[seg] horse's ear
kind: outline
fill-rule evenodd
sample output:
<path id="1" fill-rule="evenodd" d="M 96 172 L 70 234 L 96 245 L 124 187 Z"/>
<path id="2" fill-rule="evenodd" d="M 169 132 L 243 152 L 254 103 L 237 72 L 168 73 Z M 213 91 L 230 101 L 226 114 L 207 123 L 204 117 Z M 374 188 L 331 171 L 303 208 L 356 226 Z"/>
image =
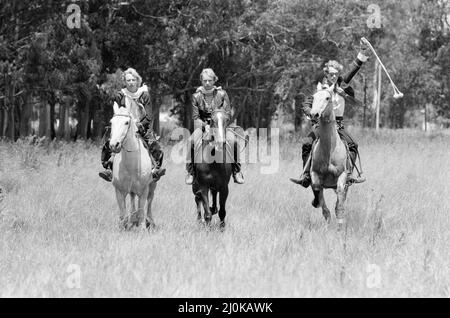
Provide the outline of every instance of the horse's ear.
<path id="1" fill-rule="evenodd" d="M 316 91 L 319 91 L 323 89 L 322 87 L 322 83 L 318 82 L 317 86 Z"/>
<path id="2" fill-rule="evenodd" d="M 113 106 L 114 114 L 117 114 L 119 110 L 119 104 L 118 106 L 117 102 L 114 102 Z"/>

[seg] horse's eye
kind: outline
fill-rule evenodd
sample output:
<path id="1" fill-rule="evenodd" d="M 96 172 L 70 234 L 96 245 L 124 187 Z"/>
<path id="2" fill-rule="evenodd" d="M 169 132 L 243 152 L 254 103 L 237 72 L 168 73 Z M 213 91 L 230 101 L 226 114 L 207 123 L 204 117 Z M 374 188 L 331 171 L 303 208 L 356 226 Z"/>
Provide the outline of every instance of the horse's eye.
<path id="1" fill-rule="evenodd" d="M 128 120 L 126 123 L 125 121 L 125 125 L 128 125 L 129 124 Z"/>
<path id="2" fill-rule="evenodd" d="M 330 98 L 331 97 L 327 97 L 326 100 L 328 101 Z"/>

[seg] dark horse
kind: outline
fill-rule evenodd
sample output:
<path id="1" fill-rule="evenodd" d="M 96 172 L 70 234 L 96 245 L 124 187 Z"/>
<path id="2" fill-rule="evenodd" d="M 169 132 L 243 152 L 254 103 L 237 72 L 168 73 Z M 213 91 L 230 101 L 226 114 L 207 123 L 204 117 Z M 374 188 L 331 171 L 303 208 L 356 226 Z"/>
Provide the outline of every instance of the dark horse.
<path id="1" fill-rule="evenodd" d="M 195 196 L 195 201 L 197 206 L 198 220 L 201 221 L 201 206 L 203 205 L 205 222 L 209 225 L 213 214 L 219 214 L 221 228 L 225 228 L 226 202 L 229 191 L 228 186 L 232 172 L 232 168 L 231 164 L 235 158 L 231 153 L 233 136 L 226 128 L 229 122 L 229 117 L 223 109 L 217 109 L 212 113 L 211 124 L 211 131 L 210 135 L 195 141 L 195 150 L 200 147 L 200 151 L 195 151 L 195 174 L 192 189 Z M 212 207 L 209 206 L 209 192 L 211 192 L 213 202 Z M 217 212 L 217 195 L 219 195 L 219 202 L 220 208 Z"/>

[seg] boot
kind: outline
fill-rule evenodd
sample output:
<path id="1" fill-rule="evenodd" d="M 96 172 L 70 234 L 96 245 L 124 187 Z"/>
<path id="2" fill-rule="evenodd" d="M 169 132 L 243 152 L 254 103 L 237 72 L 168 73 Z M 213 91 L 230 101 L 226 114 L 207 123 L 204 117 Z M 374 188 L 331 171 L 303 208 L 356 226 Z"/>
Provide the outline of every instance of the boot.
<path id="1" fill-rule="evenodd" d="M 105 169 L 104 171 L 100 172 L 99 171 L 99 176 L 105 180 L 109 182 L 113 181 L 112 180 L 112 170 L 110 169 Z"/>
<path id="2" fill-rule="evenodd" d="M 194 176 L 189 173 L 188 172 L 185 178 L 185 183 L 188 185 L 192 185 L 194 180 Z"/>
<path id="3" fill-rule="evenodd" d="M 245 183 L 243 175 L 241 171 L 236 171 L 238 172 L 233 172 L 233 178 L 235 183 L 239 184 L 243 184 Z"/>
<path id="4" fill-rule="evenodd" d="M 299 179 L 290 178 L 290 182 L 291 181 L 304 187 L 304 188 L 308 188 L 311 184 L 311 179 L 310 172 L 308 171 L 304 171 L 300 177 Z"/>
<path id="5" fill-rule="evenodd" d="M 150 146 L 151 152 L 149 154 L 152 156 L 156 165 L 152 172 L 153 181 L 158 181 L 161 177 L 161 176 L 165 175 L 166 169 L 161 169 L 164 154 L 161 150 L 157 148 L 155 149 L 151 147 Z"/>
<path id="6" fill-rule="evenodd" d="M 299 179 L 290 178 L 290 182 L 291 181 L 304 187 L 304 188 L 308 188 L 311 184 L 311 177 L 310 173 L 311 161 L 311 152 L 310 152 L 307 158 L 307 160 L 304 164 L 304 168 L 302 174 Z"/>
<path id="7" fill-rule="evenodd" d="M 113 163 L 115 155 L 116 154 L 112 153 L 109 159 L 103 163 L 103 168 L 104 166 L 105 170 L 101 172 L 99 172 L 99 176 L 105 180 L 105 181 L 110 182 L 112 181 L 112 177 L 113 177 L 112 173 Z"/>
<path id="8" fill-rule="evenodd" d="M 166 169 L 154 168 L 152 171 L 152 173 L 153 181 L 158 182 L 161 177 L 161 176 L 165 175 Z"/>
<path id="9" fill-rule="evenodd" d="M 240 161 L 239 163 L 236 157 L 234 163 L 232 163 L 232 172 L 233 178 L 235 183 L 239 184 L 243 184 L 245 183 L 243 175 L 241 171 L 241 166 Z"/>

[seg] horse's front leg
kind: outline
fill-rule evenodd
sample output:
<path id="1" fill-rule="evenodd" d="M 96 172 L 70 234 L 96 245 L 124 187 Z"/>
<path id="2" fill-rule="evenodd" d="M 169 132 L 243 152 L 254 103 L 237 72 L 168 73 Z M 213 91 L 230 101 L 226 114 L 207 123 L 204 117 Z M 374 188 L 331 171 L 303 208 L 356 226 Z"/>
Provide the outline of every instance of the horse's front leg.
<path id="1" fill-rule="evenodd" d="M 131 209 L 129 221 L 130 221 L 131 226 L 136 226 L 137 224 L 137 214 L 135 198 L 136 198 L 136 194 L 134 193 L 130 193 L 130 199 Z"/>
<path id="2" fill-rule="evenodd" d="M 154 197 L 154 193 L 156 188 L 156 182 L 152 182 L 151 184 L 150 182 L 149 189 L 147 199 L 147 209 L 146 224 L 146 228 L 149 229 L 153 229 L 155 228 L 155 224 L 152 215 L 152 210 L 151 212 L 152 202 Z"/>
<path id="3" fill-rule="evenodd" d="M 201 195 L 204 211 L 204 219 L 207 225 L 209 225 L 211 221 L 212 217 L 212 214 L 209 205 L 209 192 L 208 188 L 203 188 L 201 191 Z"/>
<path id="4" fill-rule="evenodd" d="M 221 229 L 223 229 L 225 228 L 226 206 L 226 202 L 229 192 L 228 186 L 225 186 L 219 193 L 219 200 L 220 208 L 219 212 L 220 224 Z"/>
<path id="5" fill-rule="evenodd" d="M 194 197 L 196 205 L 197 211 L 197 221 L 201 222 L 202 215 L 201 215 L 202 197 L 201 192 L 199 191 L 195 193 Z"/>
<path id="6" fill-rule="evenodd" d="M 119 228 L 122 229 L 127 229 L 128 219 L 127 221 L 126 212 L 126 194 L 120 191 L 119 189 L 115 188 L 116 198 L 119 208 Z"/>
<path id="7" fill-rule="evenodd" d="M 329 223 L 331 219 L 331 215 L 330 211 L 327 206 L 324 197 L 323 190 L 324 190 L 319 176 L 317 173 L 313 172 L 311 174 L 312 185 L 311 186 L 314 194 L 314 198 L 312 202 L 313 207 L 317 208 L 321 207 L 322 209 L 322 213 L 326 221 Z"/>
<path id="8" fill-rule="evenodd" d="M 313 198 L 312 205 L 313 207 L 318 208 L 320 203 L 320 194 L 322 187 L 320 178 L 317 172 L 311 171 L 311 186 L 314 196 L 314 200 Z"/>
<path id="9" fill-rule="evenodd" d="M 149 188 L 148 184 L 139 196 L 138 194 L 138 210 L 136 211 L 136 215 L 137 219 L 136 226 L 139 227 L 143 221 L 144 219 L 144 211 L 146 206 L 148 194 L 149 192 Z"/>
<path id="10" fill-rule="evenodd" d="M 211 190 L 212 199 L 213 203 L 212 201 L 212 207 L 210 208 L 211 210 L 212 215 L 216 214 L 218 212 L 217 205 L 217 192 L 218 194 L 217 190 Z"/>
<path id="11" fill-rule="evenodd" d="M 336 217 L 338 225 L 338 230 L 340 230 L 345 222 L 345 212 L 344 205 L 346 198 L 348 187 L 346 183 L 347 177 L 347 171 L 344 171 L 339 177 L 337 182 L 337 186 L 336 190 L 337 198 L 335 210 Z"/>

